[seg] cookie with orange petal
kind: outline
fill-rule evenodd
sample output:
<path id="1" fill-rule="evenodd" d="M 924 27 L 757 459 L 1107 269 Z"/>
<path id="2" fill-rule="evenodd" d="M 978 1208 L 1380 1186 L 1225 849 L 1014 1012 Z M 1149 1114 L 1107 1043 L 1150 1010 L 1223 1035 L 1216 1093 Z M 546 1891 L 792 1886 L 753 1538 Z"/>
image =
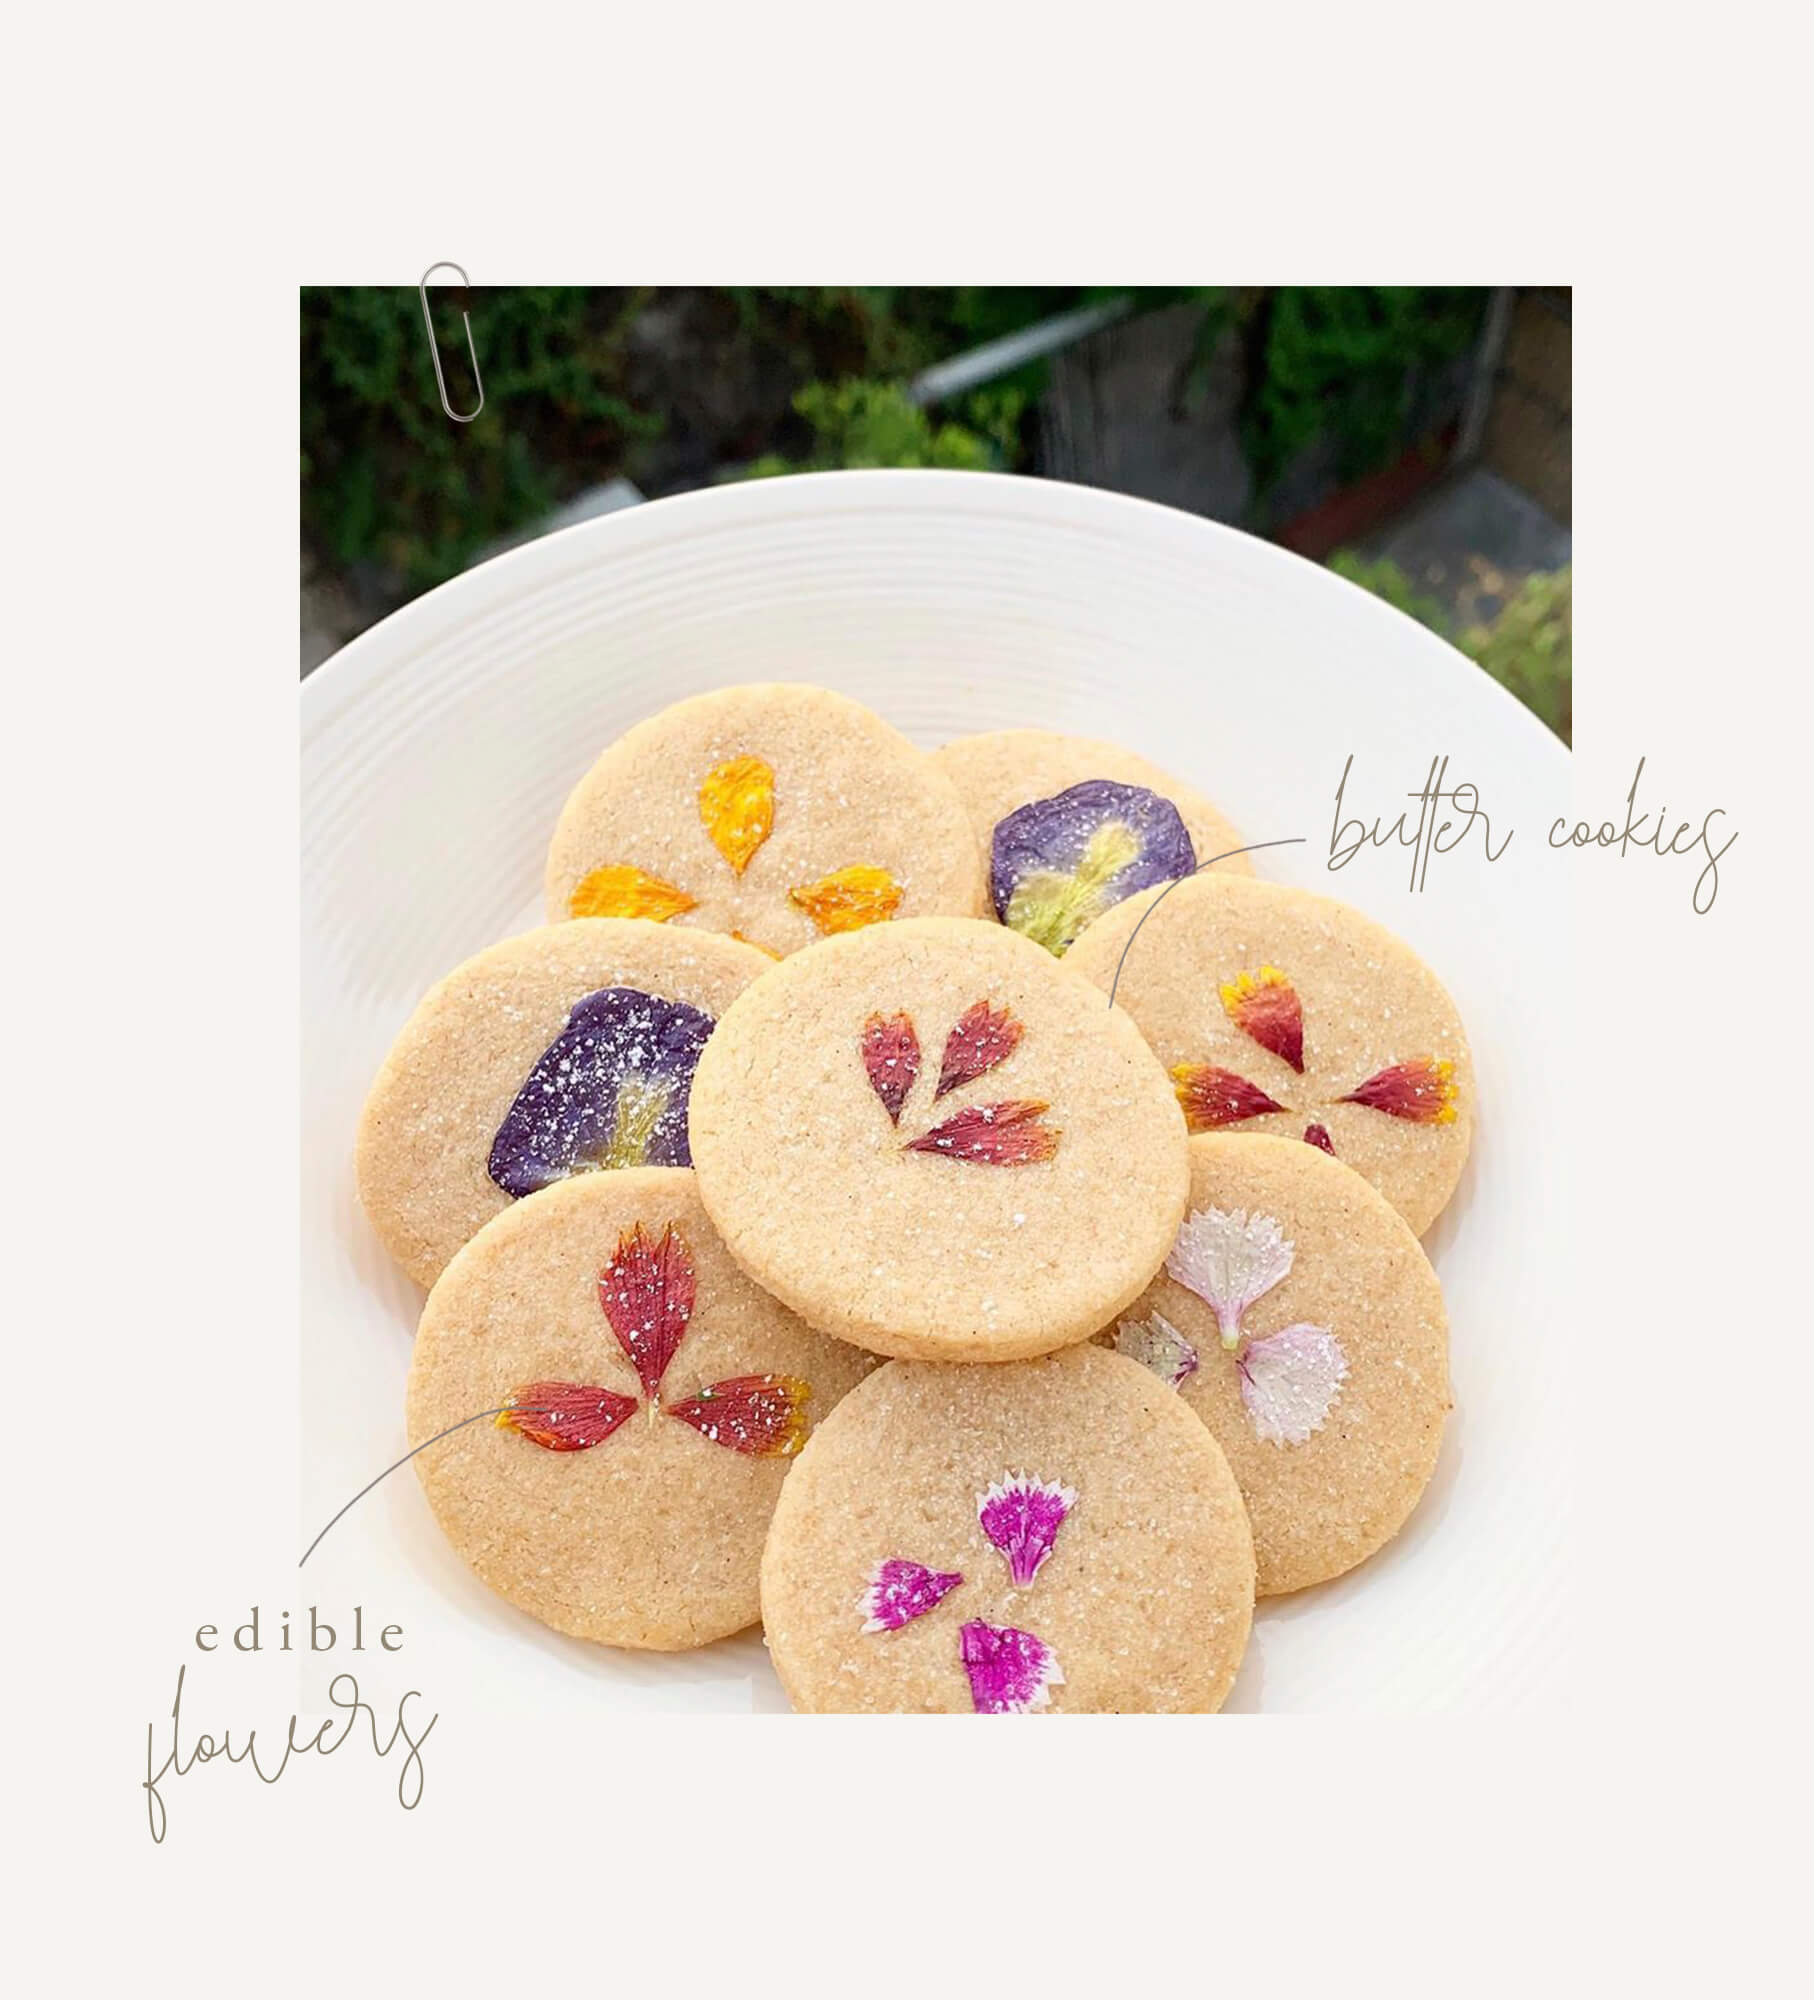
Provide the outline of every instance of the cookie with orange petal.
<path id="1" fill-rule="evenodd" d="M 1212 872 L 1130 898 L 1106 913 L 1079 940 L 1065 962 L 1107 991 L 1130 1013 L 1170 1075 L 1192 1133 L 1229 1130 L 1291 1136 L 1359 1171 L 1422 1235 L 1449 1202 L 1467 1159 L 1474 1115 L 1474 1079 L 1467 1041 L 1455 1004 L 1436 976 L 1405 943 L 1356 909 L 1303 889 Z"/>
<path id="2" fill-rule="evenodd" d="M 707 1221 L 689 1170 L 640 1168 L 566 1181 L 495 1217 L 452 1261 L 429 1294 L 412 1356 L 406 1410 L 417 1472 L 442 1531 L 482 1580 L 530 1615 L 567 1634 L 621 1646 L 674 1650 L 708 1643 L 757 1620 L 760 1551 L 784 1474 L 815 1426 L 873 1365 L 869 1357 L 811 1329 L 745 1278 Z"/>
<path id="3" fill-rule="evenodd" d="M 875 1352 L 943 1360 L 998 1361 L 1051 1351 L 1091 1336 L 1106 1315 L 1136 1295 L 1161 1263 L 1181 1215 L 1187 1174 L 1185 1125 L 1169 1081 L 1130 1020 L 1034 942 L 996 924 L 935 917 L 892 923 L 830 939 L 771 968 L 732 1005 L 701 1057 L 691 1097 L 690 1137 L 703 1200 L 732 1250 L 756 1280 L 813 1323 Z"/>
<path id="4" fill-rule="evenodd" d="M 1240 1485 L 1251 1518 L 1261 1595 L 1292 1591 L 1346 1572 L 1391 1540 L 1411 1514 L 1435 1469 L 1448 1408 L 1447 1322 L 1436 1274 L 1407 1224 L 1364 1179 L 1317 1147 L 1289 1138 L 1221 1133 L 1193 1138 L 1190 1204 L 1162 1275 L 1104 1338 L 1174 1390 L 1216 1436 Z"/>
<path id="5" fill-rule="evenodd" d="M 757 683 L 689 698 L 638 724 L 604 751 L 571 794 L 556 826 L 546 866 L 546 898 L 550 920 L 590 916 L 631 917 L 729 932 L 779 957 L 820 939 L 901 917 L 984 912 L 984 865 L 958 793 L 933 761 L 865 707 L 832 691 L 803 685 Z"/>

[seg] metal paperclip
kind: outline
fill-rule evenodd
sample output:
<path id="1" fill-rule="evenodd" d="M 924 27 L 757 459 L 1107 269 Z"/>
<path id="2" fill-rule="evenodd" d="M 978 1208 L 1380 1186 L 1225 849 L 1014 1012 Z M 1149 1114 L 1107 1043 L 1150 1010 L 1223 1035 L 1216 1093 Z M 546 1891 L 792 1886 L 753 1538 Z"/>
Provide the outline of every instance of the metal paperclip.
<path id="1" fill-rule="evenodd" d="M 428 280 L 436 269 L 447 268 L 459 273 L 463 295 L 469 288 L 469 281 L 463 267 L 443 259 L 427 268 L 419 284 L 419 292 L 437 385 L 443 410 L 453 420 L 459 423 L 470 423 L 483 411 L 484 394 L 468 310 L 464 303 L 461 309 L 478 398 L 474 411 L 463 414 L 454 410 L 449 402 L 428 297 Z"/>

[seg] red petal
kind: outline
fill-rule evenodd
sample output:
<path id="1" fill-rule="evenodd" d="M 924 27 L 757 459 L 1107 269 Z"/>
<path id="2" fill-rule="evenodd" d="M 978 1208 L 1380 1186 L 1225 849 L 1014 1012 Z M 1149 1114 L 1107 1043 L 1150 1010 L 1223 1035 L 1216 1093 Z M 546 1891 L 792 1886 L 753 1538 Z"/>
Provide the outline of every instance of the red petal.
<path id="1" fill-rule="evenodd" d="M 1306 1142 L 1333 1156 L 1335 1151 L 1330 1134 L 1325 1126 L 1320 1123 L 1313 1123 L 1307 1127 L 1303 1136 Z"/>
<path id="2" fill-rule="evenodd" d="M 1363 1105 L 1397 1118 L 1424 1124 L 1454 1122 L 1457 1087 L 1453 1081 L 1453 1062 L 1421 1056 L 1378 1072 L 1339 1101 Z"/>
<path id="3" fill-rule="evenodd" d="M 514 1429 L 529 1441 L 551 1451 L 580 1451 L 604 1442 L 638 1408 L 637 1399 L 599 1386 L 546 1381 L 529 1384 L 514 1391 L 496 1420 L 498 1428 Z"/>
<path id="4" fill-rule="evenodd" d="M 1177 1097 L 1184 1111 L 1188 1128 L 1193 1134 L 1237 1123 L 1251 1118 L 1287 1109 L 1258 1087 L 1237 1074 L 1212 1064 L 1178 1064 L 1171 1071 Z"/>
<path id="5" fill-rule="evenodd" d="M 1055 1152 L 1061 1132 L 1042 1123 L 1041 1116 L 1049 1107 L 1044 1101 L 1011 1100 L 993 1104 L 965 1108 L 910 1144 L 908 1149 L 986 1164 L 1013 1166 L 1050 1160 Z"/>
<path id="6" fill-rule="evenodd" d="M 985 1001 L 979 1001 L 967 1009 L 951 1032 L 945 1045 L 935 1099 L 985 1074 L 1012 1053 L 1022 1037 L 1023 1025 L 1006 1009 L 994 1009 Z"/>
<path id="7" fill-rule="evenodd" d="M 892 1121 L 898 1125 L 900 1113 L 920 1070 L 921 1050 L 911 1017 L 902 1012 L 887 1016 L 871 1014 L 865 1024 L 862 1043 L 863 1062 L 870 1082 Z"/>
<path id="8" fill-rule="evenodd" d="M 688 1325 L 695 1300 L 695 1273 L 685 1243 L 670 1223 L 658 1241 L 652 1240 L 640 1223 L 620 1237 L 614 1257 L 598 1275 L 599 1302 L 650 1398 L 657 1398 L 661 1379 Z"/>
<path id="9" fill-rule="evenodd" d="M 1303 1016 L 1300 998 L 1285 975 L 1273 966 L 1263 965 L 1257 973 L 1243 972 L 1219 989 L 1225 1012 L 1236 1027 L 1301 1074 L 1303 1069 Z"/>
<path id="10" fill-rule="evenodd" d="M 736 1452 L 756 1457 L 785 1457 L 797 1454 L 805 1442 L 808 1426 L 805 1411 L 812 1390 L 807 1382 L 787 1375 L 761 1374 L 727 1379 L 701 1390 L 698 1395 L 670 1405 L 667 1413 L 692 1427 L 706 1438 Z"/>

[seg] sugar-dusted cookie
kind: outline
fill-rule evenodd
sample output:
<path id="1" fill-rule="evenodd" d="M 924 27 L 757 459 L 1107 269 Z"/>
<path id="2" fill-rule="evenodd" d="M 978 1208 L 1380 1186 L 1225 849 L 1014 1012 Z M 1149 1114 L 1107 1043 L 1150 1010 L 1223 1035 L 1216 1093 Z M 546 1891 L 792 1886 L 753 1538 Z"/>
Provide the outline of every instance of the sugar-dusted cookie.
<path id="1" fill-rule="evenodd" d="M 812 686 L 759 683 L 685 699 L 633 728 L 604 752 L 572 793 L 555 829 L 547 864 L 546 891 L 549 918 L 620 915 L 732 932 L 779 956 L 831 935 L 890 919 L 932 914 L 981 915 L 986 908 L 984 863 L 960 799 L 934 762 L 870 711 L 844 696 Z"/>
<path id="2" fill-rule="evenodd" d="M 700 1645 L 755 1622 L 762 1542 L 788 1463 L 815 1425 L 873 1364 L 868 1357 L 811 1330 L 745 1278 L 708 1224 L 688 1170 L 646 1167 L 570 1180 L 497 1216 L 455 1257 L 429 1294 L 411 1360 L 407 1420 L 412 1447 L 482 1412 L 497 1412 L 429 1446 L 414 1461 L 437 1520 L 459 1553 L 492 1588 L 547 1625 L 576 1636 L 624 1646 L 671 1649 Z"/>
<path id="3" fill-rule="evenodd" d="M 574 1173 L 629 1165 L 688 1165 L 687 1099 L 698 1054 L 730 999 L 771 963 L 760 951 L 712 933 L 672 931 L 643 922 L 587 920 L 533 930 L 479 953 L 430 990 L 403 1028 L 368 1095 L 357 1134 L 356 1167 L 360 1201 L 392 1257 L 419 1283 L 431 1284 L 455 1251 L 511 1201 Z"/>
<path id="4" fill-rule="evenodd" d="M 1248 1639 L 1254 1594 L 1254 1550 L 1239 1493 L 1223 1452 L 1164 1382 L 1119 1356 L 1090 1345 L 996 1369 L 896 1361 L 880 1369 L 831 1414 L 788 1477 L 761 1564 L 763 1617 L 773 1663 L 796 1709 L 811 1712 L 1212 1712 L 1226 1699 Z"/>
<path id="5" fill-rule="evenodd" d="M 734 1253 L 755 1278 L 814 1324 L 877 1352 L 931 1359 L 998 1361 L 1051 1351 L 1087 1337 L 1139 1292 L 1163 1259 L 1183 1210 L 1188 1174 L 1184 1123 L 1168 1081 L 1130 1021 L 1036 944 L 993 923 L 926 918 L 839 937 L 776 965 L 734 1002 L 701 1059 L 692 1095 L 691 1139 L 703 1200 Z"/>
<path id="6" fill-rule="evenodd" d="M 1451 1197 L 1466 1161 L 1475 1106 L 1472 1067 L 1463 1027 L 1448 993 L 1406 944 L 1351 907 L 1301 889 L 1249 879 L 1218 878 L 1214 872 L 1128 900 L 1100 918 L 1067 957 L 1067 965 L 1095 981 L 1129 1011 L 1172 1076 L 1192 1132 L 1229 1128 L 1292 1135 L 1348 1163 L 1373 1183 L 1421 1235 Z"/>
<path id="7" fill-rule="evenodd" d="M 1061 954 L 1096 916 L 1141 890 L 1183 876 L 1223 854 L 1214 871 L 1252 874 L 1239 834 L 1208 800 L 1135 754 L 1107 743 L 1039 730 L 1019 728 L 957 739 L 932 754 L 955 786 L 970 815 L 990 870 L 990 896 L 997 918 Z"/>
<path id="8" fill-rule="evenodd" d="M 1109 1336 L 1124 1355 L 1142 1362 L 1201 1416 L 1226 1453 L 1250 1512 L 1261 1595 L 1291 1591 L 1343 1573 L 1374 1553 L 1400 1529 L 1432 1476 L 1449 1407 L 1446 1316 L 1438 1279 L 1408 1225 L 1356 1172 L 1296 1139 L 1218 1134 L 1193 1138 L 1191 1206 L 1163 1274 Z"/>

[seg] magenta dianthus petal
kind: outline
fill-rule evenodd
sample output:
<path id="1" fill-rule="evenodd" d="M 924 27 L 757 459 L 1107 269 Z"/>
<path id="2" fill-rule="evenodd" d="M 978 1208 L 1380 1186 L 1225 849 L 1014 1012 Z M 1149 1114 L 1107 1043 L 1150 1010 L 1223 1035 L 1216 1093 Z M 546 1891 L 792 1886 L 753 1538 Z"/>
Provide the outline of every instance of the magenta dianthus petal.
<path id="1" fill-rule="evenodd" d="M 857 1601 L 857 1609 L 864 1614 L 863 1632 L 894 1631 L 930 1611 L 951 1591 L 965 1580 L 960 1572 L 937 1572 L 909 1559 L 889 1558 L 879 1563 L 870 1576 L 866 1590 Z"/>
<path id="2" fill-rule="evenodd" d="M 977 1498 L 978 1519 L 984 1535 L 1006 1558 L 1013 1583 L 1022 1589 L 1030 1585 L 1052 1548 L 1057 1532 L 1076 1501 L 1075 1491 L 1056 1482 L 1038 1482 L 1010 1472 Z"/>
<path id="3" fill-rule="evenodd" d="M 1036 1635 L 1016 1628 L 999 1628 L 978 1620 L 961 1626 L 960 1652 L 971 1686 L 973 1709 L 980 1714 L 1026 1713 L 1050 1706 L 1050 1689 L 1065 1682 L 1053 1649 Z"/>

